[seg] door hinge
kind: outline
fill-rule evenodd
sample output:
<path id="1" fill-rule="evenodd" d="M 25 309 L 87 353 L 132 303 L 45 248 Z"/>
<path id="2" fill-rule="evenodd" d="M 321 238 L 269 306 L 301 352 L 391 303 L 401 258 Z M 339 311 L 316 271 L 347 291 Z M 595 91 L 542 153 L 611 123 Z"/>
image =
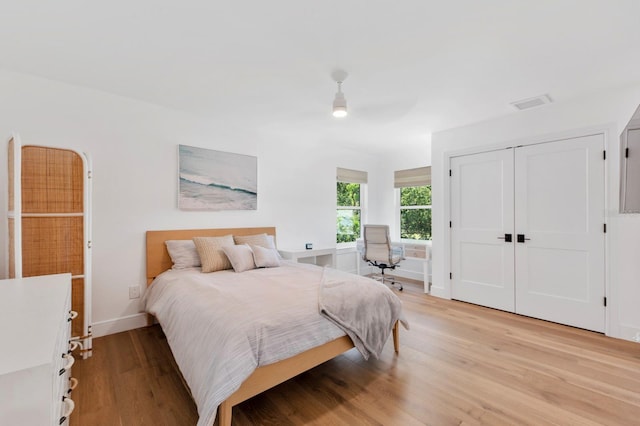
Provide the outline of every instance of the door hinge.
<path id="1" fill-rule="evenodd" d="M 92 177 L 92 172 L 90 169 L 88 172 L 87 170 L 87 175 L 88 179 L 91 179 Z"/>
<path id="2" fill-rule="evenodd" d="M 91 249 L 92 247 L 92 241 L 88 240 L 90 241 L 87 241 L 87 248 Z"/>
<path id="3" fill-rule="evenodd" d="M 607 227 L 606 223 L 604 224 L 603 225 L 603 232 L 606 233 L 607 231 Z"/>
<path id="4" fill-rule="evenodd" d="M 606 150 L 604 150 L 603 153 L 603 160 L 606 160 Z"/>
<path id="5" fill-rule="evenodd" d="M 449 227 L 452 228 L 452 223 L 451 220 L 449 223 Z"/>
<path id="6" fill-rule="evenodd" d="M 629 156 L 629 148 L 626 148 L 625 151 L 625 158 L 628 158 Z"/>
<path id="7" fill-rule="evenodd" d="M 604 297 L 604 300 L 603 300 L 605 308 L 607 305 L 607 297 Z"/>
<path id="8" fill-rule="evenodd" d="M 453 170 L 449 169 L 449 174 L 450 178 L 452 175 L 452 171 Z"/>
<path id="9" fill-rule="evenodd" d="M 452 274 L 450 271 L 450 279 L 452 279 Z"/>

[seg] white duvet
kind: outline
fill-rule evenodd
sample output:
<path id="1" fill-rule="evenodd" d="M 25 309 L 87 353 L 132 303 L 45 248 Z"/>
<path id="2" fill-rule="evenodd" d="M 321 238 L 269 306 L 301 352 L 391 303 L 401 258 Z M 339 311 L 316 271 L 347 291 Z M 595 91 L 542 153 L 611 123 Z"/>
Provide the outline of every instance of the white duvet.
<path id="1" fill-rule="evenodd" d="M 284 262 L 282 267 L 258 269 L 237 273 L 231 270 L 212 273 L 201 273 L 199 269 L 168 271 L 160 275 L 147 290 L 144 301 L 146 310 L 158 319 L 167 338 L 175 359 L 189 387 L 198 408 L 199 417 L 198 426 L 213 425 L 219 404 L 236 391 L 244 380 L 259 366 L 270 364 L 292 356 L 335 339 L 345 334 L 339 327 L 319 313 L 318 298 L 324 269 L 313 265 Z"/>

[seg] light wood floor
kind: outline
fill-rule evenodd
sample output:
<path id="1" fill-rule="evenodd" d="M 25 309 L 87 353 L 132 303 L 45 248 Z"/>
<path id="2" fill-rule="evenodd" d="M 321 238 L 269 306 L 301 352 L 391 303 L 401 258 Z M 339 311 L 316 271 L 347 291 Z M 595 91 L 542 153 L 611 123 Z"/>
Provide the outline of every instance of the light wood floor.
<path id="1" fill-rule="evenodd" d="M 396 356 L 389 341 L 380 359 L 364 361 L 355 349 L 235 407 L 233 411 L 234 425 L 526 425 L 640 425 L 640 344 L 608 338 L 598 334 L 463 303 L 438 299 L 423 294 L 418 286 L 405 284 L 405 291 L 399 293 L 412 330 L 401 329 L 401 352 Z M 73 426 L 130 425 L 195 425 L 198 411 L 173 368 L 173 360 L 161 329 L 155 326 L 95 339 L 93 358 L 75 363 L 73 374 L 81 381 L 72 396 L 78 405 L 70 420 Z"/>

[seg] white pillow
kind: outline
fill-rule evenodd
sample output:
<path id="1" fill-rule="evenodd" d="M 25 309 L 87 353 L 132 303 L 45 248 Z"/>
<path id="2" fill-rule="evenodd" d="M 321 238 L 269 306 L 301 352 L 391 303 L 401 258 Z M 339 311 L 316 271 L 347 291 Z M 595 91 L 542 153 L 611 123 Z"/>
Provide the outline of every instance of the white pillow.
<path id="1" fill-rule="evenodd" d="M 201 266 L 201 261 L 193 241 L 191 240 L 167 240 L 165 242 L 169 254 L 173 263 L 172 269 L 176 270 L 192 268 Z"/>
<path id="2" fill-rule="evenodd" d="M 256 268 L 254 261 L 253 253 L 250 247 L 246 243 L 241 245 L 227 246 L 223 246 L 222 249 L 228 258 L 235 272 L 242 272 Z"/>
<path id="3" fill-rule="evenodd" d="M 276 267 L 280 266 L 279 254 L 276 249 L 265 248 L 261 246 L 251 245 L 251 249 L 253 252 L 253 256 L 256 267 L 260 268 L 263 267 Z"/>
<path id="4" fill-rule="evenodd" d="M 243 244 L 248 244 L 252 246 L 261 246 L 267 248 L 275 248 L 273 240 L 268 238 L 269 236 L 265 233 L 261 234 L 247 235 L 242 236 L 234 235 L 234 240 L 236 245 Z"/>
<path id="5" fill-rule="evenodd" d="M 234 241 L 232 235 L 226 235 L 228 236 L 216 237 L 194 237 L 193 240 L 201 260 L 203 273 L 214 272 L 220 270 L 231 269 L 232 266 L 228 258 L 222 249 L 225 246 L 234 246 Z"/>
<path id="6" fill-rule="evenodd" d="M 278 249 L 277 248 L 275 242 L 275 237 L 272 235 L 267 234 L 268 248 Z M 279 256 L 279 253 L 278 254 Z"/>

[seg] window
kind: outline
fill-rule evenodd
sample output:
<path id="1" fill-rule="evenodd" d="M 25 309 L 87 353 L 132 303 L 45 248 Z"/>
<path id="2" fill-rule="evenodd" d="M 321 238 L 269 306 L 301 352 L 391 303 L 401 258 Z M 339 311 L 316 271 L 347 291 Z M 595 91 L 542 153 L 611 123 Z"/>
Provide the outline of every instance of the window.
<path id="1" fill-rule="evenodd" d="M 430 167 L 423 167 L 421 168 L 396 171 L 394 185 L 397 189 L 398 194 L 399 218 L 400 239 L 425 240 L 431 240 L 432 231 L 431 226 L 432 221 L 431 216 L 431 190 Z"/>
<path id="2" fill-rule="evenodd" d="M 366 186 L 367 178 L 367 172 L 363 172 L 352 170 L 337 168 L 337 205 L 336 228 L 336 243 L 351 243 L 356 241 L 361 235 L 361 226 L 363 215 L 363 193 Z"/>

